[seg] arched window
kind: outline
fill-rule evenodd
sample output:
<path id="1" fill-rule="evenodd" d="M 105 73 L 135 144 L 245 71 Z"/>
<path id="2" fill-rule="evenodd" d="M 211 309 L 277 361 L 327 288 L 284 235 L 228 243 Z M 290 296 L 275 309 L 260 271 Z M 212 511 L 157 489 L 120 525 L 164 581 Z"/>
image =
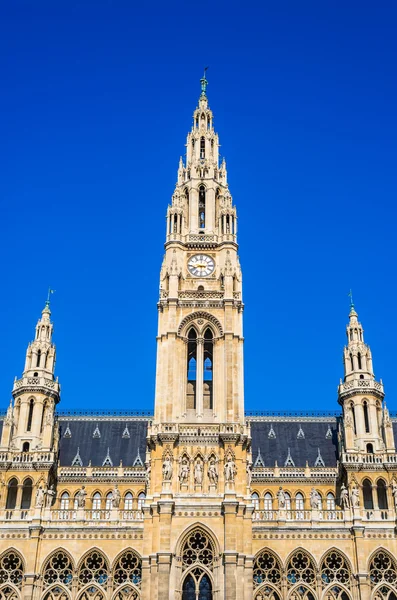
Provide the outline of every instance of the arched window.
<path id="1" fill-rule="evenodd" d="M 41 420 L 40 429 L 40 433 L 42 433 L 43 429 L 44 422 L 44 418 L 47 406 L 47 401 L 45 400 L 43 404 L 42 411 Z"/>
<path id="2" fill-rule="evenodd" d="M 9 586 L 5 586 L 0 589 L 0 600 L 19 600 L 19 597 L 15 589 Z"/>
<path id="3" fill-rule="evenodd" d="M 95 586 L 89 586 L 91 587 L 85 589 L 78 598 L 78 600 L 104 600 L 104 595 L 102 591 L 98 588 Z"/>
<path id="4" fill-rule="evenodd" d="M 351 371 L 354 371 L 354 364 L 353 357 L 352 353 L 350 353 L 350 357 Z"/>
<path id="5" fill-rule="evenodd" d="M 205 139 L 206 138 L 202 137 L 200 139 L 200 159 L 205 159 Z"/>
<path id="6" fill-rule="evenodd" d="M 127 585 L 118 590 L 115 596 L 113 596 L 113 600 L 137 600 L 140 598 L 139 593 L 131 586 Z"/>
<path id="7" fill-rule="evenodd" d="M 98 550 L 93 550 L 85 557 L 80 566 L 78 572 L 78 587 L 81 588 L 89 584 L 96 584 L 101 586 L 105 586 L 108 580 L 109 574 L 109 570 L 107 562 L 102 553 Z M 91 600 L 90 596 L 86 597 Z M 96 600 L 96 596 L 94 596 L 95 600 Z"/>
<path id="8" fill-rule="evenodd" d="M 372 490 L 372 485 L 370 481 L 371 480 L 365 479 L 363 483 L 363 490 L 364 508 L 370 510 L 374 509 Z"/>
<path id="9" fill-rule="evenodd" d="M 196 408 L 196 379 L 197 357 L 197 336 L 196 332 L 192 327 L 188 334 L 188 342 L 187 365 L 187 392 L 186 405 L 187 409 L 192 409 Z"/>
<path id="10" fill-rule="evenodd" d="M 39 349 L 37 353 L 37 358 L 36 367 L 40 367 L 41 354 L 41 350 Z"/>
<path id="11" fill-rule="evenodd" d="M 377 483 L 377 492 L 378 508 L 381 510 L 389 509 L 388 508 L 387 493 L 385 481 L 383 479 L 379 479 Z"/>
<path id="12" fill-rule="evenodd" d="M 373 454 L 374 450 L 373 449 L 373 444 L 369 443 L 366 446 L 366 452 L 370 454 Z"/>
<path id="13" fill-rule="evenodd" d="M 43 600 L 69 600 L 70 597 L 65 590 L 61 587 L 56 585 L 47 592 L 43 598 Z"/>
<path id="14" fill-rule="evenodd" d="M 360 370 L 362 369 L 362 365 L 361 354 L 362 353 L 358 352 L 357 357 L 358 365 L 358 369 Z"/>
<path id="15" fill-rule="evenodd" d="M 69 512 L 68 514 L 70 498 L 68 492 L 64 492 L 61 494 L 60 505 L 60 518 L 63 519 L 68 519 L 69 517 Z"/>
<path id="16" fill-rule="evenodd" d="M 146 496 L 144 492 L 140 492 L 138 496 L 138 506 L 137 504 L 138 511 L 142 511 L 142 508 L 146 498 Z"/>
<path id="17" fill-rule="evenodd" d="M 272 507 L 273 500 L 272 495 L 268 492 L 267 492 L 264 497 L 264 510 L 270 512 L 272 511 L 273 505 Z"/>
<path id="18" fill-rule="evenodd" d="M 213 409 L 213 336 L 211 331 L 208 327 L 204 335 L 204 374 L 203 397 L 203 405 L 204 409 Z"/>
<path id="19" fill-rule="evenodd" d="M 254 510 L 257 511 L 259 511 L 259 496 L 257 492 L 253 492 L 251 495 L 251 499 L 254 506 Z"/>
<path id="20" fill-rule="evenodd" d="M 29 403 L 29 408 L 27 424 L 27 431 L 31 431 L 32 422 L 33 416 L 34 400 L 32 398 Z"/>
<path id="21" fill-rule="evenodd" d="M 100 518 L 101 500 L 101 494 L 98 492 L 96 492 L 93 497 L 92 502 L 92 518 L 94 519 L 98 519 Z"/>
<path id="22" fill-rule="evenodd" d="M 200 569 L 196 569 L 193 573 L 187 575 L 183 583 L 182 596 L 182 600 L 213 600 L 212 588 L 212 584 L 210 579 L 206 573 Z"/>
<path id="23" fill-rule="evenodd" d="M 254 587 L 257 587 L 265 583 L 271 584 L 277 587 L 281 586 L 282 569 L 279 561 L 273 553 L 270 550 L 266 549 L 256 556 L 253 567 L 253 579 Z"/>
<path id="24" fill-rule="evenodd" d="M 214 544 L 205 531 L 198 527 L 196 527 L 190 532 L 183 545 L 182 550 L 182 570 L 190 569 L 194 565 L 198 566 L 202 565 L 211 571 L 213 570 L 215 557 L 215 551 Z"/>
<path id="25" fill-rule="evenodd" d="M 370 428 L 368 410 L 368 404 L 365 400 L 363 403 L 364 419 L 365 425 L 365 429 L 366 433 L 368 433 L 370 432 Z"/>
<path id="26" fill-rule="evenodd" d="M 300 586 L 294 589 L 289 596 L 290 600 L 316 600 L 315 596 L 313 594 L 310 589 L 303 585 L 300 585 Z"/>
<path id="27" fill-rule="evenodd" d="M 356 425 L 355 408 L 353 403 L 352 402 L 350 406 L 351 408 L 352 415 L 353 421 L 354 433 L 356 434 L 357 432 Z"/>
<path id="28" fill-rule="evenodd" d="M 333 493 L 329 492 L 327 495 L 326 499 L 327 513 L 327 518 L 330 519 L 336 519 L 336 510 L 335 497 Z"/>
<path id="29" fill-rule="evenodd" d="M 32 490 L 32 480 L 29 478 L 23 482 L 21 508 L 26 510 L 30 508 L 31 504 Z"/>
<path id="30" fill-rule="evenodd" d="M 113 506 L 112 501 L 113 496 L 112 492 L 108 492 L 107 496 L 106 494 L 105 505 L 105 509 L 107 512 L 107 513 L 111 510 Z M 109 516 L 108 513 L 107 516 Z"/>
<path id="31" fill-rule="evenodd" d="M 65 586 L 70 590 L 72 586 L 73 572 L 73 565 L 69 556 L 62 550 L 58 550 L 46 561 L 43 572 L 43 587 L 44 589 L 57 584 L 61 584 Z M 58 598 L 53 591 L 53 596 L 49 596 L 49 598 Z"/>
<path id="32" fill-rule="evenodd" d="M 132 510 L 133 508 L 133 496 L 131 492 L 127 492 L 124 497 L 124 509 L 127 510 Z"/>
<path id="33" fill-rule="evenodd" d="M 295 497 L 295 501 L 296 517 L 298 519 L 304 519 L 304 497 L 302 493 L 298 492 Z"/>
<path id="34" fill-rule="evenodd" d="M 22 446 L 22 451 L 25 452 L 29 452 L 30 448 L 30 446 L 29 442 L 24 442 Z"/>
<path id="35" fill-rule="evenodd" d="M 126 550 L 117 560 L 113 570 L 113 580 L 117 586 L 124 584 L 131 584 L 139 588 L 141 587 L 142 571 L 142 562 L 138 555 L 131 550 Z"/>
<path id="36" fill-rule="evenodd" d="M 198 204 L 199 212 L 199 228 L 204 230 L 205 226 L 205 222 L 206 200 L 205 186 L 200 186 L 199 191 L 199 206 Z"/>
<path id="37" fill-rule="evenodd" d="M 376 593 L 374 596 L 374 600 L 397 600 L 397 597 L 395 591 L 397 587 L 397 561 L 390 556 L 385 550 L 378 550 L 371 560 L 369 569 L 370 581 L 372 587 L 377 587 Z"/>
<path id="38" fill-rule="evenodd" d="M 297 550 L 291 557 L 288 562 L 287 569 L 287 586 L 292 587 L 299 583 L 311 586 L 315 586 L 316 576 L 316 570 L 313 562 L 310 556 L 304 550 Z M 301 596 L 304 597 L 310 597 L 306 596 Z"/>
<path id="39" fill-rule="evenodd" d="M 285 507 L 287 511 L 291 511 L 291 496 L 289 492 L 285 492 Z"/>
<path id="40" fill-rule="evenodd" d="M 6 505 L 6 509 L 15 509 L 16 507 L 17 493 L 18 487 L 18 483 L 16 478 L 12 478 L 8 484 L 8 489 Z"/>
<path id="41" fill-rule="evenodd" d="M 20 590 L 22 586 L 24 572 L 24 568 L 22 560 L 19 554 L 13 550 L 8 550 L 0 559 L 0 580 L 2 585 L 7 584 L 11 584 Z M 4 596 L 9 600 L 9 598 L 13 598 L 13 596 Z M 4 593 L 4 587 L 3 589 L 3 595 Z"/>

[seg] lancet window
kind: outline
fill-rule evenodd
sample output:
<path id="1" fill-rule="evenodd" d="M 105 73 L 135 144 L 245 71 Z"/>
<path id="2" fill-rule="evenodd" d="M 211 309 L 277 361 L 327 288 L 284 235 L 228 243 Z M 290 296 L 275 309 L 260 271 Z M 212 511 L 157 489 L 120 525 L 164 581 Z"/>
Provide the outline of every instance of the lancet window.
<path id="1" fill-rule="evenodd" d="M 17 593 L 12 587 L 8 586 L 4 586 L 4 587 L 0 589 L 0 600 L 19 600 L 18 594 Z"/>
<path id="2" fill-rule="evenodd" d="M 43 600 L 69 600 L 69 596 L 65 590 L 61 587 L 56 585 L 52 588 L 44 595 Z"/>
<path id="3" fill-rule="evenodd" d="M 22 493 L 21 508 L 26 510 L 30 508 L 31 504 L 32 492 L 32 479 L 28 478 L 23 483 Z"/>
<path id="4" fill-rule="evenodd" d="M 203 137 L 201 137 L 200 142 L 200 159 L 205 159 L 205 138 Z"/>
<path id="5" fill-rule="evenodd" d="M 8 489 L 6 505 L 6 509 L 14 509 L 16 508 L 16 504 L 18 487 L 18 482 L 16 478 L 12 478 L 8 484 Z"/>
<path id="6" fill-rule="evenodd" d="M 197 372 L 197 336 L 196 331 L 192 328 L 188 334 L 188 345 L 187 368 L 187 397 L 186 401 L 187 409 L 192 409 L 196 408 Z"/>
<path id="7" fill-rule="evenodd" d="M 205 228 L 206 206 L 206 194 L 205 187 L 200 185 L 199 190 L 199 200 L 198 204 L 199 220 L 199 226 L 200 230 Z"/>
<path id="8" fill-rule="evenodd" d="M 203 405 L 204 409 L 213 409 L 213 336 L 211 331 L 208 327 L 204 335 L 204 361 L 203 370 L 204 374 L 203 379 L 204 379 L 203 392 Z"/>
<path id="9" fill-rule="evenodd" d="M 139 596 L 139 593 L 131 586 L 127 585 L 120 589 L 119 589 L 113 598 L 113 600 L 138 600 Z"/>
<path id="10" fill-rule="evenodd" d="M 29 431 L 31 431 L 32 421 L 33 417 L 34 401 L 32 398 L 29 403 L 29 410 L 28 415 L 27 426 L 26 430 Z"/>
<path id="11" fill-rule="evenodd" d="M 100 589 L 95 586 L 90 586 L 83 591 L 78 598 L 78 600 L 104 600 L 105 597 L 103 593 Z"/>
<path id="12" fill-rule="evenodd" d="M 376 600 L 397 600 L 397 595 L 395 591 L 397 588 L 397 561 L 390 556 L 387 552 L 380 550 L 375 554 L 370 563 L 369 573 L 371 585 L 376 589 L 373 598 Z"/>
<path id="13" fill-rule="evenodd" d="M 212 581 L 207 571 L 213 571 L 215 559 L 215 548 L 209 536 L 200 528 L 195 528 L 188 536 L 182 548 L 182 570 L 187 572 L 182 585 L 182 600 L 213 600 L 213 590 Z"/>
<path id="14" fill-rule="evenodd" d="M 372 488 L 372 484 L 370 480 L 366 479 L 365 479 L 363 483 L 363 490 L 364 508 L 368 510 L 372 510 L 374 508 L 373 497 Z"/>
<path id="15" fill-rule="evenodd" d="M 377 481 L 377 495 L 378 507 L 380 510 L 384 510 L 388 508 L 387 492 L 385 480 L 381 479 Z"/>

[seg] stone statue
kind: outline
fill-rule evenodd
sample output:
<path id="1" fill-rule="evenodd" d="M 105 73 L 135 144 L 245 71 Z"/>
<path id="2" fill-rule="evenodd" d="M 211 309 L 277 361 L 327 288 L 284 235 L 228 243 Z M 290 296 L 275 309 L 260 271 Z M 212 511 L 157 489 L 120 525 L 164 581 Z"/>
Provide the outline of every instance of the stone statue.
<path id="1" fill-rule="evenodd" d="M 119 508 L 121 500 L 121 495 L 117 484 L 115 484 L 114 488 L 112 491 L 112 508 L 117 509 Z"/>
<path id="2" fill-rule="evenodd" d="M 46 503 L 45 505 L 47 509 L 50 509 L 53 503 L 54 498 L 56 494 L 55 490 L 54 489 L 54 485 L 51 485 L 48 490 L 47 488 L 46 495 Z"/>
<path id="3" fill-rule="evenodd" d="M 185 483 L 188 483 L 190 468 L 188 458 L 184 457 L 181 462 L 179 470 L 179 480 L 181 485 Z"/>
<path id="4" fill-rule="evenodd" d="M 348 491 L 345 485 L 342 482 L 340 493 L 340 503 L 343 509 L 347 509 L 350 507 L 349 496 Z"/>
<path id="5" fill-rule="evenodd" d="M 78 508 L 85 508 L 86 499 L 87 493 L 85 489 L 85 488 L 84 484 L 82 487 L 77 493 L 75 497 L 76 501 L 77 499 L 77 504 Z"/>
<path id="6" fill-rule="evenodd" d="M 35 506 L 36 508 L 40 508 L 43 506 L 45 497 L 45 492 L 44 488 L 40 485 L 36 493 Z"/>
<path id="7" fill-rule="evenodd" d="M 351 499 L 352 507 L 354 508 L 358 508 L 360 504 L 359 490 L 357 486 L 354 486 L 351 492 Z"/>
<path id="8" fill-rule="evenodd" d="M 225 477 L 225 481 L 229 483 L 234 482 L 235 476 L 237 472 L 236 466 L 231 455 L 230 454 L 226 461 L 224 468 Z"/>
<path id="9" fill-rule="evenodd" d="M 163 481 L 171 481 L 172 477 L 172 474 L 173 470 L 171 461 L 169 456 L 168 456 L 164 459 L 163 463 L 162 468 Z"/>
<path id="10" fill-rule="evenodd" d="M 313 486 L 310 493 L 310 504 L 312 509 L 317 510 L 320 508 L 321 500 L 321 498 L 319 494 L 315 489 Z"/>
<path id="11" fill-rule="evenodd" d="M 281 486 L 280 485 L 278 492 L 277 491 L 278 507 L 280 509 L 285 509 L 286 505 L 286 497 L 284 492 Z"/>
<path id="12" fill-rule="evenodd" d="M 47 413 L 45 419 L 45 425 L 50 426 L 53 424 L 53 415 L 51 410 L 49 409 L 47 409 Z"/>
<path id="13" fill-rule="evenodd" d="M 252 476 L 252 463 L 249 461 L 247 461 L 246 466 L 247 485 L 249 487 L 251 486 Z"/>
<path id="14" fill-rule="evenodd" d="M 394 503 L 396 511 L 397 511 L 397 485 L 395 480 L 393 480 L 391 484 L 391 489 L 394 501 Z"/>
<path id="15" fill-rule="evenodd" d="M 208 470 L 208 478 L 211 485 L 213 485 L 217 486 L 218 482 L 218 473 L 216 464 L 216 460 L 212 457 L 210 460 Z"/>
<path id="16" fill-rule="evenodd" d="M 145 476 L 146 486 L 148 486 L 150 485 L 151 473 L 151 465 L 149 462 L 147 465 Z"/>
<path id="17" fill-rule="evenodd" d="M 194 470 L 194 481 L 196 485 L 202 485 L 203 477 L 203 465 L 200 459 L 197 459 Z"/>

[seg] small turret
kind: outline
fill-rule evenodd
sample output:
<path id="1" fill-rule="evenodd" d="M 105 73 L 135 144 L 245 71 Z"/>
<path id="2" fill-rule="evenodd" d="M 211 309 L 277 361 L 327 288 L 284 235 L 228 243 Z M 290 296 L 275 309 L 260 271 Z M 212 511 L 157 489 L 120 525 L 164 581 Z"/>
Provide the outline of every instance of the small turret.
<path id="1" fill-rule="evenodd" d="M 27 348 L 24 371 L 21 379 L 15 380 L 12 392 L 15 405 L 9 407 L 2 434 L 1 443 L 1 448 L 21 452 L 28 452 L 36 450 L 51 450 L 53 442 L 54 419 L 55 407 L 60 399 L 60 386 L 54 376 L 56 351 L 52 340 L 53 328 L 49 298 L 51 289 L 40 318 L 36 326 L 34 339 Z"/>

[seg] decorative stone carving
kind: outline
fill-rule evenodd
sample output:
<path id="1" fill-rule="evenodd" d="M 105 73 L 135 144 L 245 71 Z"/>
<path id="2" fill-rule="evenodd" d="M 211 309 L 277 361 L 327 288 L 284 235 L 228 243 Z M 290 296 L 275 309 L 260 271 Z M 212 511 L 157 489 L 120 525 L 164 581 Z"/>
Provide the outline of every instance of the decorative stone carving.
<path id="1" fill-rule="evenodd" d="M 321 498 L 319 494 L 316 489 L 313 486 L 310 493 L 310 504 L 312 509 L 315 510 L 319 510 L 321 506 Z"/>
<path id="2" fill-rule="evenodd" d="M 340 503 L 343 509 L 348 509 L 350 506 L 349 496 L 348 491 L 345 485 L 342 482 L 340 493 Z"/>
<path id="3" fill-rule="evenodd" d="M 180 485 L 187 484 L 189 480 L 190 467 L 188 458 L 184 455 L 180 461 L 179 472 L 179 479 Z"/>
<path id="4" fill-rule="evenodd" d="M 121 495 L 117 485 L 116 483 L 112 491 L 112 506 L 114 509 L 118 509 L 120 505 L 121 499 Z"/>
<path id="5" fill-rule="evenodd" d="M 203 477 L 203 464 L 200 458 L 197 458 L 194 468 L 194 483 L 201 486 L 202 485 Z"/>
<path id="6" fill-rule="evenodd" d="M 357 486 L 355 486 L 352 488 L 351 495 L 351 502 L 353 509 L 355 508 L 359 508 L 360 502 L 359 490 Z"/>
<path id="7" fill-rule="evenodd" d="M 75 500 L 76 498 L 78 508 L 85 508 L 86 499 L 87 493 L 85 489 L 85 488 L 84 484 L 82 487 L 77 493 L 75 497 Z"/>
<path id="8" fill-rule="evenodd" d="M 45 492 L 44 488 L 40 485 L 36 492 L 35 505 L 36 508 L 40 508 L 43 506 L 45 497 Z"/>
<path id="9" fill-rule="evenodd" d="M 237 470 L 236 465 L 231 454 L 230 453 L 226 460 L 224 468 L 225 477 L 225 481 L 229 483 L 234 483 L 235 479 L 235 475 L 237 474 Z"/>
<path id="10" fill-rule="evenodd" d="M 53 503 L 54 498 L 56 494 L 55 490 L 54 489 L 54 485 L 52 485 L 47 489 L 46 494 L 46 500 L 45 505 L 46 509 L 50 509 Z"/>
<path id="11" fill-rule="evenodd" d="M 210 484 L 210 485 L 214 485 L 216 488 L 218 484 L 218 471 L 215 457 L 211 457 L 209 462 L 208 471 L 208 477 Z"/>
<path id="12" fill-rule="evenodd" d="M 278 492 L 277 493 L 278 506 L 279 510 L 284 510 L 286 506 L 286 498 L 285 493 L 280 485 Z"/>
<path id="13" fill-rule="evenodd" d="M 163 462 L 162 469 L 163 482 L 170 482 L 172 479 L 173 468 L 172 465 L 171 460 L 169 456 L 166 456 Z"/>

